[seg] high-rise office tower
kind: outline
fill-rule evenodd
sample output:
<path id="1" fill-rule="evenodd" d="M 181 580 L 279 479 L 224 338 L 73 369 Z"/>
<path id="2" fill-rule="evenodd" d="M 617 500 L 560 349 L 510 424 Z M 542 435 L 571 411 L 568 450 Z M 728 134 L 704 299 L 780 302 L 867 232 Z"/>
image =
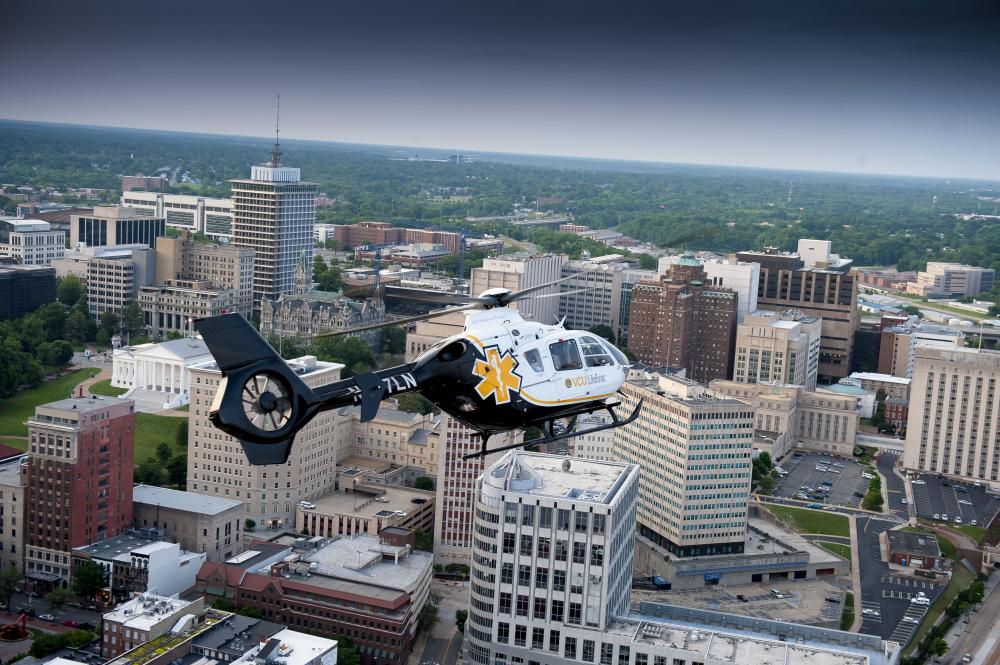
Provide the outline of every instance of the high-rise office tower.
<path id="1" fill-rule="evenodd" d="M 571 277 L 559 285 L 562 294 L 558 300 L 558 319 L 565 319 L 565 327 L 573 329 L 589 329 L 595 326 L 604 325 L 609 327 L 620 345 L 627 338 L 632 290 L 636 283 L 657 279 L 654 271 L 638 268 L 637 262 L 624 260 L 620 255 L 613 254 L 589 259 L 567 261 L 562 267 L 561 276 L 565 279 Z"/>
<path id="2" fill-rule="evenodd" d="M 619 616 L 628 613 L 634 553 L 634 531 L 639 472 L 637 465 L 589 460 L 510 450 L 488 467 L 476 483 L 475 528 L 477 534 L 472 567 L 472 597 L 466 633 L 471 663 L 521 662 L 520 653 L 546 662 L 560 662 L 564 638 L 574 660 L 579 652 L 584 662 L 597 663 L 593 639 Z"/>
<path id="3" fill-rule="evenodd" d="M 94 543 L 127 532 L 132 526 L 132 490 L 135 423 L 134 402 L 125 398 L 67 398 L 36 407 L 36 412 L 27 422 L 29 437 L 28 457 L 22 468 L 25 503 L 28 507 L 25 528 L 25 575 L 39 590 L 68 585 L 71 575 L 71 549 Z"/>
<path id="4" fill-rule="evenodd" d="M 294 525 L 297 502 L 326 494 L 333 490 L 336 482 L 336 466 L 348 453 L 348 438 L 352 431 L 351 420 L 333 410 L 320 413 L 297 434 L 287 464 L 251 466 L 238 440 L 216 429 L 209 419 L 209 412 L 222 377 L 214 361 L 191 366 L 189 376 L 190 412 L 189 425 L 187 485 L 190 492 L 242 501 L 246 507 L 246 516 L 266 528 L 278 528 Z M 311 355 L 287 361 L 289 366 L 309 388 L 316 388 L 339 380 L 343 364 L 319 361 Z"/>
<path id="5" fill-rule="evenodd" d="M 995 488 L 1000 487 L 1000 352 L 960 348 L 948 349 L 917 346 L 915 354 L 903 464 L 908 468 L 986 482 Z"/>
<path id="6" fill-rule="evenodd" d="M 281 165 L 281 151 L 276 139 L 270 162 L 252 166 L 250 179 L 231 180 L 233 207 L 232 244 L 239 247 L 251 249 L 255 252 L 253 275 L 253 294 L 254 308 L 259 309 L 261 299 L 275 300 L 280 294 L 292 293 L 295 267 L 304 255 L 310 267 L 313 262 L 316 184 L 300 181 L 300 169 Z"/>
<path id="7" fill-rule="evenodd" d="M 674 262 L 658 282 L 640 282 L 632 288 L 628 347 L 642 362 L 651 365 L 686 369 L 688 378 L 703 382 L 731 376 L 733 347 L 738 313 L 738 296 L 732 289 L 707 286 L 707 276 L 699 261 L 691 255 L 685 255 Z"/>
<path id="8" fill-rule="evenodd" d="M 653 544 L 678 556 L 739 553 L 743 551 L 746 539 L 748 501 L 751 479 L 751 456 L 754 445 L 754 408 L 745 402 L 719 395 L 687 379 L 663 375 L 633 372 L 621 388 L 623 412 L 630 412 L 640 400 L 646 400 L 637 421 L 615 429 L 614 460 L 642 467 L 638 507 L 638 534 Z"/>
<path id="9" fill-rule="evenodd" d="M 738 261 L 733 254 L 724 259 L 712 258 L 703 261 L 703 268 L 708 278 L 707 284 L 717 287 L 723 287 L 736 291 L 738 296 L 738 321 L 742 322 L 746 315 L 757 310 L 757 294 L 760 265 L 756 263 L 750 263 Z M 659 258 L 658 265 L 658 272 L 661 276 L 667 273 L 672 263 L 682 257 L 672 256 Z"/>
<path id="10" fill-rule="evenodd" d="M 566 255 L 519 253 L 484 259 L 482 267 L 471 270 L 470 293 L 477 295 L 490 288 L 505 288 L 514 291 L 556 282 L 561 276 L 562 267 L 567 259 Z M 559 296 L 527 299 L 512 303 L 511 307 L 518 310 L 525 319 L 532 320 L 551 325 L 556 323 L 559 309 Z M 547 289 L 542 289 L 534 295 L 543 296 L 560 293 L 560 286 L 555 284 Z"/>
<path id="11" fill-rule="evenodd" d="M 740 252 L 735 255 L 740 261 L 760 263 L 757 308 L 778 311 L 795 309 L 806 315 L 823 319 L 818 375 L 827 382 L 833 382 L 848 375 L 851 370 L 854 335 L 860 324 L 860 315 L 857 306 L 857 280 L 855 275 L 846 273 L 851 261 L 829 253 L 826 242 L 801 240 L 799 244 L 800 254 L 780 252 L 775 247 L 766 247 L 763 252 Z"/>
<path id="12" fill-rule="evenodd" d="M 736 338 L 734 380 L 740 383 L 775 383 L 799 385 L 811 390 L 816 388 L 821 331 L 821 321 L 814 317 L 805 316 L 794 310 L 782 313 L 762 310 L 748 314 L 738 326 Z"/>
<path id="13" fill-rule="evenodd" d="M 140 214 L 136 209 L 125 206 L 95 206 L 92 210 L 71 215 L 70 232 L 70 244 L 72 249 L 82 244 L 89 247 L 143 244 L 155 249 L 157 239 L 166 235 L 166 222 L 164 218 Z"/>

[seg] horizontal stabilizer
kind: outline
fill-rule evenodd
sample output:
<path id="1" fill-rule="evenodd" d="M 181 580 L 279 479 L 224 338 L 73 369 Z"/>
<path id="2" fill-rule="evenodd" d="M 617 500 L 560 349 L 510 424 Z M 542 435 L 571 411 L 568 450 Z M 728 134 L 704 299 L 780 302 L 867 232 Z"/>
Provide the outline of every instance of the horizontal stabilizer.
<path id="1" fill-rule="evenodd" d="M 229 314 L 197 320 L 195 324 L 196 330 L 200 333 L 219 368 L 224 372 L 261 361 L 279 359 L 274 350 L 241 314 Z"/>
<path id="2" fill-rule="evenodd" d="M 240 441 L 249 462 L 253 465 L 264 465 L 283 464 L 287 463 L 294 438 L 293 436 L 281 441 L 269 443 L 256 443 L 244 440 Z"/>

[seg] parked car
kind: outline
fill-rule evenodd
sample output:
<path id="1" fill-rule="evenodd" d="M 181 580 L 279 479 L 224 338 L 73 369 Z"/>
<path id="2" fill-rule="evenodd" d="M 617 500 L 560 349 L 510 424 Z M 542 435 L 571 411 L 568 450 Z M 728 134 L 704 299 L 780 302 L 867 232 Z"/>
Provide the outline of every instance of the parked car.
<path id="1" fill-rule="evenodd" d="M 941 519 L 946 522 L 949 521 L 949 518 L 947 514 L 943 513 L 942 514 Z"/>
<path id="2" fill-rule="evenodd" d="M 902 620 L 904 623 L 915 624 L 919 624 L 920 620 L 914 617 L 905 616 Z"/>
<path id="3" fill-rule="evenodd" d="M 918 479 L 915 479 L 911 481 L 912 486 L 913 485 L 925 485 L 926 481 Z"/>
<path id="4" fill-rule="evenodd" d="M 978 524 L 977 519 L 972 519 L 971 521 L 970 519 L 970 524 L 973 526 L 977 526 Z"/>
<path id="5" fill-rule="evenodd" d="M 860 498 L 864 498 L 865 495 L 863 493 L 859 492 L 854 492 L 854 497 Z"/>
<path id="6" fill-rule="evenodd" d="M 807 508 L 820 510 L 823 509 L 823 505 L 818 503 L 810 503 L 812 504 L 808 504 Z"/>
<path id="7" fill-rule="evenodd" d="M 827 603 L 828 602 L 832 603 L 837 604 L 841 603 L 841 600 L 837 598 L 828 597 L 825 599 Z"/>
<path id="8" fill-rule="evenodd" d="M 914 604 L 924 606 L 930 606 L 930 600 L 925 596 L 917 596 L 910 599 L 911 604 Z"/>
<path id="9" fill-rule="evenodd" d="M 937 514 L 937 513 L 933 515 L 933 519 L 936 520 L 940 520 L 940 514 Z"/>
<path id="10" fill-rule="evenodd" d="M 50 614 L 42 614 L 37 617 L 41 620 L 42 620 L 54 623 L 56 622 L 56 617 Z"/>
<path id="11" fill-rule="evenodd" d="M 963 522 L 962 518 L 960 516 L 956 516 L 954 520 L 955 524 L 962 524 Z"/>
<path id="12" fill-rule="evenodd" d="M 79 628 L 80 624 L 76 621 L 72 619 L 67 619 L 62 622 L 62 625 L 72 628 Z"/>

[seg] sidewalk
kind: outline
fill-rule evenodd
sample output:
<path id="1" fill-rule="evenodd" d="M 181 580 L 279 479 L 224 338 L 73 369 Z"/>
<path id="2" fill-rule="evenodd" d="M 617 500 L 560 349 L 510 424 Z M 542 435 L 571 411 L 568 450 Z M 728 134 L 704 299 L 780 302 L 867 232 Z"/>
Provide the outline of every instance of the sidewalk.
<path id="1" fill-rule="evenodd" d="M 852 592 L 854 596 L 854 610 L 855 614 L 853 623 L 849 630 L 851 632 L 859 632 L 863 620 L 862 611 L 862 597 L 861 574 L 860 570 L 861 562 L 859 543 L 859 539 L 857 531 L 857 521 L 855 517 L 849 515 L 849 522 L 852 557 L 851 575 L 852 585 Z"/>

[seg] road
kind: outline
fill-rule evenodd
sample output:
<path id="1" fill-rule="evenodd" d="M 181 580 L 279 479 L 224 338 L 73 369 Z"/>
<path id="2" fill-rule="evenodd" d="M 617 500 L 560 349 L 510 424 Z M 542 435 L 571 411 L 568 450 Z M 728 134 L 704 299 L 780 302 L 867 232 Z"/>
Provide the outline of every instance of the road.
<path id="1" fill-rule="evenodd" d="M 963 655 L 969 653 L 974 655 L 973 663 L 985 665 L 998 662 L 987 658 L 1000 646 L 1000 624 L 996 621 L 1000 613 L 1000 591 L 994 591 L 985 601 L 978 611 L 973 614 L 971 620 L 960 637 L 951 646 L 948 652 L 941 662 L 947 665 L 960 663 Z"/>
<path id="2" fill-rule="evenodd" d="M 877 468 L 883 479 L 883 489 L 887 499 L 886 508 L 904 520 L 909 518 L 909 505 L 905 504 L 906 496 L 904 480 L 894 472 L 894 467 L 899 459 L 898 455 L 885 452 L 881 452 L 877 461 Z"/>

